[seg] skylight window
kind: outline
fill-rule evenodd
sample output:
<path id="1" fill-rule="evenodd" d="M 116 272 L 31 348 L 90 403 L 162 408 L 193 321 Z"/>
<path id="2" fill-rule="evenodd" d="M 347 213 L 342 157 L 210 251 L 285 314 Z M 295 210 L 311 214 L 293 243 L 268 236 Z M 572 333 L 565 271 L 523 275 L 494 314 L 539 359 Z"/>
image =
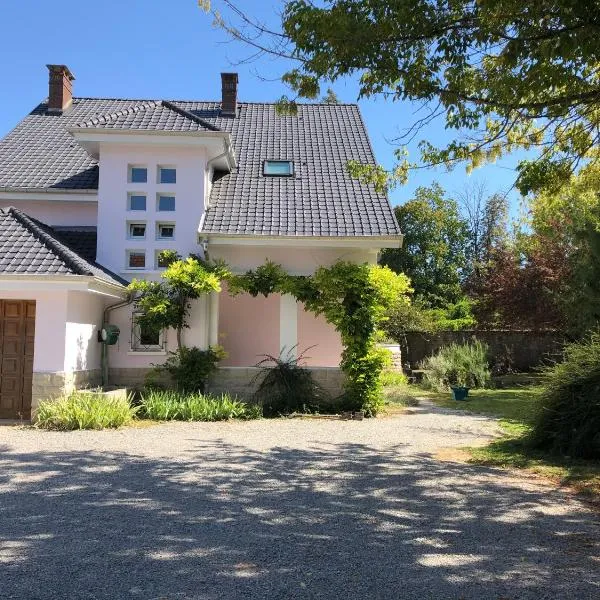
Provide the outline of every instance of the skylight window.
<path id="1" fill-rule="evenodd" d="M 264 162 L 263 173 L 266 176 L 280 176 L 278 177 L 293 176 L 293 162 L 285 160 L 267 160 Z"/>

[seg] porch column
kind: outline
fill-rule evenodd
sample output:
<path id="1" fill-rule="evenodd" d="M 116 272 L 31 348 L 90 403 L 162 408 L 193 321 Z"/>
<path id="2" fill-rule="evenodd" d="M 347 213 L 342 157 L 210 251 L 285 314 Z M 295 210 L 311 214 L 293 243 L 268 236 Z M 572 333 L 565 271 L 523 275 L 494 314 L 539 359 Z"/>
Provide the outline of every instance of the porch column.
<path id="1" fill-rule="evenodd" d="M 219 342 L 218 334 L 219 314 L 219 299 L 220 297 L 218 292 L 211 292 L 209 302 L 209 331 L 208 342 L 210 346 L 216 346 Z"/>
<path id="2" fill-rule="evenodd" d="M 281 296 L 280 303 L 280 353 L 284 356 L 297 357 L 298 330 L 297 332 L 298 322 L 298 311 L 297 302 L 294 296 L 287 294 Z"/>

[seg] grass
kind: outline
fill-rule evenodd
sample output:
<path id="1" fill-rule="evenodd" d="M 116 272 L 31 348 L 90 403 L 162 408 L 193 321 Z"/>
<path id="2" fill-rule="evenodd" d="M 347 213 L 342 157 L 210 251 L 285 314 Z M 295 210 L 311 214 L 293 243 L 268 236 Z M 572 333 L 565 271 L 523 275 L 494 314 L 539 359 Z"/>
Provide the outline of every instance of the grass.
<path id="1" fill-rule="evenodd" d="M 504 436 L 484 447 L 468 449 L 470 457 L 469 462 L 482 465 L 522 469 L 550 479 L 561 485 L 569 486 L 595 500 L 600 500 L 600 462 L 591 460 L 578 460 L 532 449 L 528 444 L 527 437 L 530 431 L 532 418 L 535 412 L 538 390 L 534 387 L 519 387 L 508 389 L 472 390 L 467 401 L 463 402 L 453 401 L 449 394 L 427 394 L 438 406 L 499 417 Z"/>
<path id="2" fill-rule="evenodd" d="M 131 423 L 138 409 L 131 405 L 130 399 L 106 397 L 102 395 L 88 391 L 76 391 L 66 396 L 53 400 L 41 402 L 36 413 L 36 426 L 43 429 L 60 430 L 66 430 L 115 428 Z"/>
<path id="3" fill-rule="evenodd" d="M 139 404 L 139 416 L 156 421 L 180 420 L 185 421 L 205 421 L 209 422 L 233 419 L 249 419 L 260 418 L 262 414 L 261 407 L 257 405 L 244 403 L 226 394 L 219 396 L 214 396 L 198 394 L 181 394 L 177 392 L 168 390 L 150 390 L 142 394 Z"/>

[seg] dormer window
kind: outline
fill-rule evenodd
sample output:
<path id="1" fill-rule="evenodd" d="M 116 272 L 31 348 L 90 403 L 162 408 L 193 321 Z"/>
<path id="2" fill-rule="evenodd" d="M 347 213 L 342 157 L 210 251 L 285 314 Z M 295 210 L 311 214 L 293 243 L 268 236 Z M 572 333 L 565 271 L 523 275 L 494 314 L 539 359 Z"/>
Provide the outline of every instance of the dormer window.
<path id="1" fill-rule="evenodd" d="M 263 167 L 263 174 L 266 176 L 277 176 L 282 177 L 289 176 L 293 176 L 293 162 L 285 160 L 265 160 Z"/>

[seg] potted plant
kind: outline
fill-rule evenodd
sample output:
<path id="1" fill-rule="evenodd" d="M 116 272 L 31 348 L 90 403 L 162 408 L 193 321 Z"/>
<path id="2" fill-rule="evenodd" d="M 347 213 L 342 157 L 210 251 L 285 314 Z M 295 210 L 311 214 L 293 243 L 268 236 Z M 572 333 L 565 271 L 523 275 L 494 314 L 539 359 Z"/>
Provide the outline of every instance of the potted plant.
<path id="1" fill-rule="evenodd" d="M 447 377 L 448 384 L 451 390 L 453 400 L 458 401 L 466 401 L 470 387 L 470 379 L 469 374 L 465 369 L 453 368 L 448 371 Z"/>

